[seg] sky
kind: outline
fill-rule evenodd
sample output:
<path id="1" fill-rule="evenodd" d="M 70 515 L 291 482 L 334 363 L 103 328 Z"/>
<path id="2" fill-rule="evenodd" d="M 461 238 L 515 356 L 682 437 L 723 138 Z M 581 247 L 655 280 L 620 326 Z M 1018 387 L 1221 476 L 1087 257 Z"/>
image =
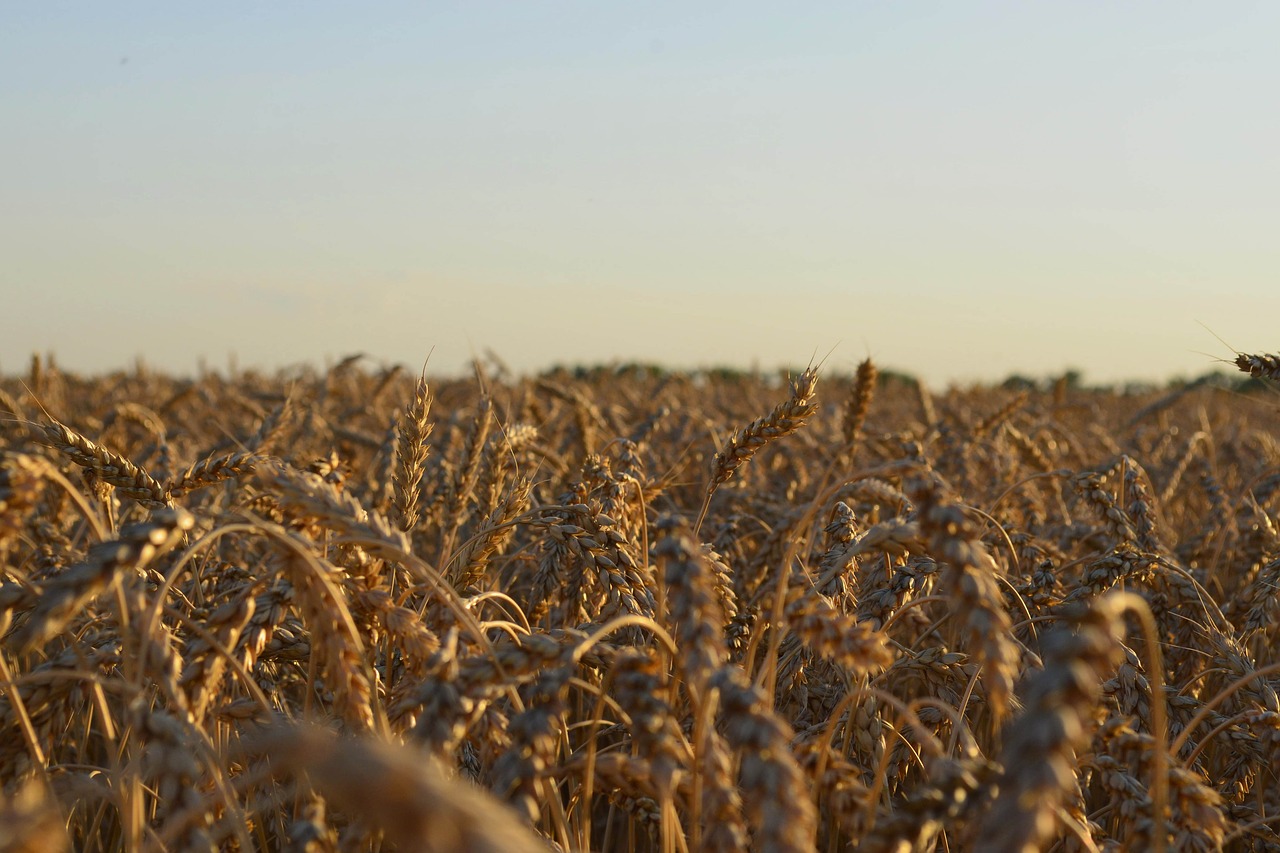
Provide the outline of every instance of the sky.
<path id="1" fill-rule="evenodd" d="M 567 364 L 627 361 L 771 368 L 825 358 L 829 370 L 850 371 L 864 357 L 939 385 L 1077 370 L 1097 382 L 1203 375 L 1241 352 L 1280 350 L 1280 112 L 1273 107 L 1280 84 L 1280 4 L 1177 2 L 442 3 L 338 2 L 0 2 L 0 373 L 18 373 L 37 350 L 77 373 L 119 369 L 136 361 L 181 374 L 208 367 L 322 365 L 359 351 L 379 361 L 457 372 L 488 349 L 520 372 Z"/>

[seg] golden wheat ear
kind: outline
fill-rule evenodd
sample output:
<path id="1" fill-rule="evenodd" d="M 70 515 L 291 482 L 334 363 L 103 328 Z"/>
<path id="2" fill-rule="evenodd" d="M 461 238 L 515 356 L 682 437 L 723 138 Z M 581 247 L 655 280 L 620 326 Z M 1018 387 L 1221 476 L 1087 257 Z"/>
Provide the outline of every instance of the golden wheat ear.
<path id="1" fill-rule="evenodd" d="M 1255 378 L 1263 378 L 1275 381 L 1280 381 L 1280 355 L 1272 354 L 1247 354 L 1241 353 L 1236 358 L 1234 362 L 1239 370 Z"/>
<path id="2" fill-rule="evenodd" d="M 371 737 L 341 739 L 319 728 L 278 725 L 246 740 L 243 752 L 269 762 L 271 775 L 284 778 L 305 776 L 316 789 L 346 813 L 360 816 L 362 821 L 383 832 L 397 849 L 439 853 L 501 853 L 546 850 L 546 845 L 520 822 L 505 804 L 466 781 L 448 775 L 427 756 L 412 746 L 391 744 Z"/>
<path id="3" fill-rule="evenodd" d="M 767 416 L 758 419 L 732 434 L 722 449 L 716 454 L 702 509 L 694 533 L 700 529 L 712 496 L 718 487 L 732 477 L 737 470 L 748 462 L 766 445 L 798 431 L 818 409 L 815 400 L 818 376 L 817 369 L 810 367 L 791 381 L 791 396 L 777 407 Z"/>

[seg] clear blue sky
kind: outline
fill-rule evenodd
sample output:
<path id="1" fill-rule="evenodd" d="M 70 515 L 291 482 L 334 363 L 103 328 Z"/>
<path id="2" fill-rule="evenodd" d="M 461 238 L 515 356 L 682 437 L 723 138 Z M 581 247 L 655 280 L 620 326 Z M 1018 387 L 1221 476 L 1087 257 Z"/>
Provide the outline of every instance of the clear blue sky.
<path id="1" fill-rule="evenodd" d="M 518 368 L 616 359 L 772 366 L 834 352 L 828 364 L 848 370 L 865 355 L 939 383 L 1082 368 L 1091 380 L 1200 374 L 1231 353 L 1197 323 L 1205 323 L 1241 350 L 1280 350 L 1280 50 L 1280 3 L 509 3 L 68 3 L 0 1 L 0 371 L 22 370 L 32 350 L 53 351 L 74 370 L 120 368 L 140 355 L 154 366 L 189 372 L 197 362 L 288 365 L 366 351 L 381 360 L 455 369 L 487 347 Z"/>

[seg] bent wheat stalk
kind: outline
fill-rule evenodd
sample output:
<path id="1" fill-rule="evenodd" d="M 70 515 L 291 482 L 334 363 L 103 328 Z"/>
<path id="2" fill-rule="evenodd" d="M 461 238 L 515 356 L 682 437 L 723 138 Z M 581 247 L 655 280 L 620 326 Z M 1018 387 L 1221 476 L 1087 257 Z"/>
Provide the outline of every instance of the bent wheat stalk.
<path id="1" fill-rule="evenodd" d="M 757 419 L 746 427 L 733 433 L 722 449 L 716 454 L 702 509 L 694 529 L 695 536 L 704 519 L 712 497 L 719 486 L 731 478 L 736 470 L 748 462 L 765 445 L 798 431 L 816 411 L 815 395 L 818 375 L 816 368 L 808 368 L 791 382 L 791 396 L 776 407 L 767 417 Z"/>

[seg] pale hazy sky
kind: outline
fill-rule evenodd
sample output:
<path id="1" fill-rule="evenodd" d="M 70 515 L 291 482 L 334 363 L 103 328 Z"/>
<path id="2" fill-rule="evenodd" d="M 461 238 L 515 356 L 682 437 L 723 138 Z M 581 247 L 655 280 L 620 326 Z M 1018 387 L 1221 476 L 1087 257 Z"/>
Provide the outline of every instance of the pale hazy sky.
<path id="1" fill-rule="evenodd" d="M 315 364 L 359 350 L 387 360 L 453 371 L 487 347 L 518 368 L 631 358 L 681 365 L 802 363 L 835 349 L 827 364 L 849 371 L 864 355 L 937 383 L 1082 368 L 1088 380 L 1201 374 L 1232 354 L 1200 322 L 1246 352 L 1280 348 L 1280 4 L 1183 2 L 622 3 L 0 2 L 0 371 L 20 371 L 36 349 L 79 371 L 122 367 L 137 357 L 182 373 L 197 364 Z"/>

